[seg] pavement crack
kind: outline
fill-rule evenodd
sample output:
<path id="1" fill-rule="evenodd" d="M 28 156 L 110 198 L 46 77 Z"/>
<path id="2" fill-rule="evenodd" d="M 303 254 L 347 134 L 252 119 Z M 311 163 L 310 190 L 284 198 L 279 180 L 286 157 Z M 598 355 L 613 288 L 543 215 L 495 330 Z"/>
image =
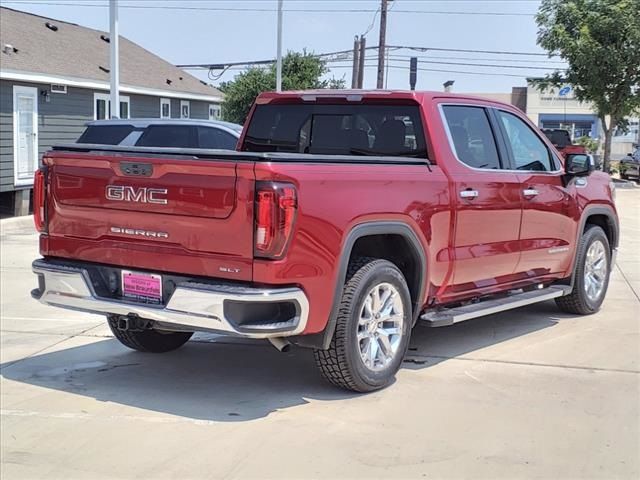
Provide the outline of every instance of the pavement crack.
<path id="1" fill-rule="evenodd" d="M 142 365 L 139 363 L 130 363 L 126 364 L 121 364 L 111 365 L 107 367 L 98 369 L 98 372 L 105 372 L 119 368 L 135 366 L 137 366 Z"/>
<path id="2" fill-rule="evenodd" d="M 41 353 L 46 350 L 56 346 L 66 341 L 82 335 L 87 332 L 97 327 L 99 325 L 94 325 L 90 327 L 75 334 L 68 336 L 66 336 L 62 339 L 44 347 L 22 358 L 12 361 L 7 362 L 0 367 L 0 371 L 4 371 L 9 368 L 19 363 L 35 356 Z"/>
<path id="3" fill-rule="evenodd" d="M 616 261 L 616 266 L 621 275 L 628 286 L 631 290 L 638 301 L 640 302 L 640 295 L 636 291 L 631 283 L 618 263 Z"/>

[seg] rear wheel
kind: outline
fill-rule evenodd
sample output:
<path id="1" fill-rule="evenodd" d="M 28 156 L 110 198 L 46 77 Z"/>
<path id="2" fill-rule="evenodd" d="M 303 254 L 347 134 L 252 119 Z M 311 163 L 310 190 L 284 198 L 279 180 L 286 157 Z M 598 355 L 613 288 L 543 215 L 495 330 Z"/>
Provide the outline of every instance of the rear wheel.
<path id="1" fill-rule="evenodd" d="M 573 290 L 569 295 L 556 299 L 556 303 L 561 310 L 570 313 L 586 315 L 596 312 L 601 308 L 608 286 L 611 269 L 610 260 L 611 259 L 609 241 L 601 227 L 594 225 L 588 225 L 578 244 L 576 263 L 576 267 Z"/>
<path id="2" fill-rule="evenodd" d="M 124 330 L 119 328 L 119 317 L 115 315 L 111 315 L 107 317 L 109 327 L 116 338 L 125 346 L 138 351 L 154 353 L 165 353 L 177 349 L 186 343 L 192 336 L 194 332 L 170 332 L 158 331 L 150 329 L 136 330 Z"/>
<path id="3" fill-rule="evenodd" d="M 358 258 L 350 264 L 339 310 L 335 332 L 328 350 L 315 350 L 314 354 L 317 365 L 325 378 L 336 386 L 359 392 L 366 392 L 383 388 L 392 381 L 401 364 L 407 350 L 411 329 L 412 310 L 410 294 L 405 280 L 402 274 L 394 264 L 386 260 L 367 258 Z"/>

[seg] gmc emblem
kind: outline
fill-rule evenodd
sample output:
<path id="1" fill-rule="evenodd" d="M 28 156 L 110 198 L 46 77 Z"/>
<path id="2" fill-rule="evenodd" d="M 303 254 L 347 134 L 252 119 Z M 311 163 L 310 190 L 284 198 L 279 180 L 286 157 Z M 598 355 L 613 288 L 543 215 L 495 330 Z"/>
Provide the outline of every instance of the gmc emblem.
<path id="1" fill-rule="evenodd" d="M 156 204 L 165 205 L 168 203 L 167 199 L 160 196 L 168 194 L 167 189 L 159 188 L 149 188 L 143 187 L 137 188 L 129 186 L 115 185 L 107 185 L 106 190 L 106 199 L 115 201 L 119 201 Z"/>

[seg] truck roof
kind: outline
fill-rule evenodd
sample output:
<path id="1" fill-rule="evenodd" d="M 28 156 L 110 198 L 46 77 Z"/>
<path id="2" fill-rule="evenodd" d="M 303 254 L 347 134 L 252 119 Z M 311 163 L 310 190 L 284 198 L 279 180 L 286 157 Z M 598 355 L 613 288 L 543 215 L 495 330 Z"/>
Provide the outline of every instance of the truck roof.
<path id="1" fill-rule="evenodd" d="M 508 104 L 491 99 L 481 97 L 462 93 L 456 93 L 436 91 L 387 90 L 337 89 L 317 89 L 313 90 L 305 90 L 274 92 L 264 92 L 258 96 L 256 103 L 269 103 L 275 99 L 281 99 L 285 100 L 290 99 L 301 99 L 304 101 L 314 101 L 319 98 L 333 98 L 356 102 L 366 99 L 373 99 L 410 100 L 420 103 L 436 98 L 464 99 L 480 101 L 488 103 L 506 106 L 513 108 L 513 105 Z"/>

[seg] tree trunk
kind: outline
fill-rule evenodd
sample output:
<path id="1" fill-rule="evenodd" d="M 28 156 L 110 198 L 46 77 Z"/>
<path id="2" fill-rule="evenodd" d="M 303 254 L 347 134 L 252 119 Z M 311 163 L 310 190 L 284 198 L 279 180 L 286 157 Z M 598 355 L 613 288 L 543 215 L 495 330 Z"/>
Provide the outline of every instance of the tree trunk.
<path id="1" fill-rule="evenodd" d="M 604 153 L 603 164 L 603 171 L 609 174 L 610 170 L 610 162 L 611 150 L 612 136 L 613 132 L 611 128 L 607 128 L 609 129 L 605 129 Z"/>
<path id="2" fill-rule="evenodd" d="M 613 134 L 615 130 L 617 123 L 613 117 L 610 117 L 610 121 L 608 127 L 605 118 L 606 117 L 602 116 L 600 117 L 602 124 L 603 129 L 605 136 L 604 145 L 603 164 L 602 162 L 603 171 L 610 174 L 611 152 L 611 147 Z"/>

